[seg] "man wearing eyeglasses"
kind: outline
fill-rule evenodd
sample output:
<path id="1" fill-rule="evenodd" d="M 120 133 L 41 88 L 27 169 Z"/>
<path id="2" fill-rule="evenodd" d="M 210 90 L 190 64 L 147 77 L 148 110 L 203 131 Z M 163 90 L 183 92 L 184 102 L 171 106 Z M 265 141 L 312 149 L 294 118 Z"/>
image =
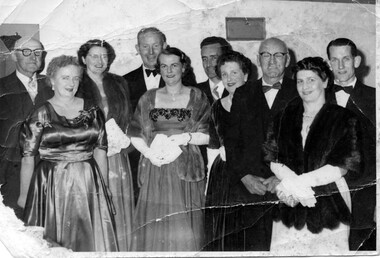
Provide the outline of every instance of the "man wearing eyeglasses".
<path id="1" fill-rule="evenodd" d="M 16 71 L 9 75 L 0 79 L 0 175 L 1 193 L 3 196 L 3 203 L 7 206 L 13 208 L 17 217 L 21 219 L 23 211 L 17 204 L 20 186 L 20 171 L 21 151 L 19 145 L 19 134 L 21 126 L 33 108 L 53 96 L 53 92 L 50 87 L 46 84 L 45 77 L 37 74 L 41 67 L 44 56 L 44 48 L 40 42 L 32 38 L 23 37 L 16 41 L 14 48 L 11 54 L 12 59 L 15 63 Z"/>
<path id="2" fill-rule="evenodd" d="M 251 84 L 247 84 L 237 89 L 234 94 L 231 110 L 231 116 L 237 119 L 234 125 L 237 128 L 235 138 L 232 142 L 236 143 L 236 149 L 242 150 L 231 158 L 233 165 L 230 166 L 237 169 L 231 172 L 234 176 L 231 183 L 235 184 L 234 191 L 241 199 L 243 203 L 255 204 L 243 207 L 245 216 L 245 221 L 241 222 L 244 228 L 245 244 L 244 250 L 259 251 L 269 251 L 271 239 L 272 224 L 271 209 L 273 206 L 270 201 L 276 200 L 273 195 L 275 186 L 279 181 L 274 177 L 269 168 L 263 163 L 261 153 L 261 147 L 264 141 L 268 125 L 271 121 L 287 104 L 291 100 L 298 95 L 296 87 L 295 81 L 284 76 L 285 70 L 289 65 L 290 61 L 290 57 L 286 44 L 281 40 L 277 38 L 268 38 L 260 44 L 257 60 L 262 72 L 262 78 L 256 81 Z"/>

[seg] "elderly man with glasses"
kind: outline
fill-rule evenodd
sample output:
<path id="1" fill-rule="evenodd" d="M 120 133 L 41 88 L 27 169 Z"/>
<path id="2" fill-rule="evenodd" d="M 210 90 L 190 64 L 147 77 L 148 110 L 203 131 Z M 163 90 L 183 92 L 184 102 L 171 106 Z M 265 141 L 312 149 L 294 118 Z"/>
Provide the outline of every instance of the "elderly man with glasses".
<path id="1" fill-rule="evenodd" d="M 20 186 L 20 177 L 21 159 L 19 143 L 19 132 L 23 122 L 35 106 L 45 101 L 53 96 L 53 91 L 45 81 L 45 77 L 37 74 L 41 68 L 45 54 L 44 48 L 40 42 L 30 37 L 22 37 L 15 42 L 14 48 L 11 54 L 16 66 L 16 71 L 5 77 L 0 79 L 0 175 L 1 193 L 3 196 L 3 203 L 7 206 L 13 208 L 17 217 L 21 219 L 23 211 L 17 204 Z"/>
<path id="2" fill-rule="evenodd" d="M 235 138 L 229 141 L 236 143 L 236 148 L 241 150 L 230 157 L 232 170 L 231 190 L 237 201 L 244 204 L 239 211 L 242 215 L 240 223 L 241 229 L 233 237 L 245 243 L 239 250 L 250 251 L 269 251 L 272 227 L 271 209 L 274 205 L 271 201 L 275 200 L 274 191 L 277 181 L 268 167 L 263 163 L 261 155 L 261 147 L 265 137 L 268 125 L 272 120 L 287 104 L 291 100 L 298 95 L 294 80 L 284 77 L 285 69 L 289 66 L 290 58 L 286 44 L 278 38 L 268 38 L 260 44 L 258 56 L 258 64 L 262 71 L 262 78 L 254 82 L 236 89 L 232 102 L 231 115 L 236 120 L 233 124 L 236 128 Z"/>

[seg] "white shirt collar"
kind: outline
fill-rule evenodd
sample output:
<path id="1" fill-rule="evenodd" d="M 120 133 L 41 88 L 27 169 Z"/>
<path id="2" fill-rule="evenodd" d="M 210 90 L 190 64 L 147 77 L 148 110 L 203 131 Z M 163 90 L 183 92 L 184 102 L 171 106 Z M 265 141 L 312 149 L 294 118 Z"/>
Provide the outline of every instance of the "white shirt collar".
<path id="1" fill-rule="evenodd" d="M 21 82 L 26 86 L 29 84 L 31 78 L 30 78 L 25 75 L 21 73 L 17 70 L 16 71 L 16 75 Z M 32 80 L 36 81 L 36 74 L 34 74 L 32 78 Z"/>
<path id="2" fill-rule="evenodd" d="M 337 85 L 339 85 L 343 87 L 346 86 L 352 86 L 354 88 L 356 84 L 357 80 L 356 76 L 355 76 L 353 81 L 347 85 L 344 85 L 344 86 L 339 83 L 339 82 L 335 80 L 334 83 Z"/>
<path id="3" fill-rule="evenodd" d="M 274 84 L 270 84 L 265 81 L 263 77 L 262 78 L 262 86 L 271 86 Z M 283 80 L 283 78 L 278 81 L 282 84 Z"/>

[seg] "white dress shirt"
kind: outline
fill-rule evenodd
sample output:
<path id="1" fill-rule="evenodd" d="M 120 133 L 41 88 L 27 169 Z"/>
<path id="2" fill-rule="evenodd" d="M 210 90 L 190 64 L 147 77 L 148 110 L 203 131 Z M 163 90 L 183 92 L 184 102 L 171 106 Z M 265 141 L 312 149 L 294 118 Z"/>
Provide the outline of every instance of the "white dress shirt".
<path id="1" fill-rule="evenodd" d="M 34 102 L 36 96 L 38 92 L 38 86 L 36 74 L 34 74 L 32 78 L 30 78 L 28 77 L 16 70 L 16 75 L 18 78 L 23 84 L 25 88 L 28 92 L 33 102 Z"/>
<path id="2" fill-rule="evenodd" d="M 220 81 L 216 84 L 214 84 L 209 78 L 209 83 L 211 92 L 214 99 L 216 100 L 222 97 L 223 93 L 225 88 L 222 81 Z M 216 91 L 218 92 L 219 96 L 216 96 L 216 95 L 213 90 L 214 90 L 215 87 L 217 87 Z"/>
<path id="3" fill-rule="evenodd" d="M 277 89 L 272 89 L 264 93 L 264 94 L 268 105 L 271 110 L 271 108 L 272 106 L 277 94 L 279 90 Z M 262 86 L 272 86 L 272 84 L 270 84 L 264 81 L 264 78 L 262 78 Z M 282 84 L 283 80 L 282 78 L 279 82 Z"/>
<path id="4" fill-rule="evenodd" d="M 150 69 L 149 69 L 144 66 L 143 67 L 143 71 L 144 79 L 146 86 L 147 90 L 153 89 L 155 88 L 159 88 L 160 78 L 161 80 L 161 75 L 159 73 L 155 76 L 152 75 L 154 74 L 150 74 L 149 78 L 144 70 L 152 70 Z"/>
<path id="5" fill-rule="evenodd" d="M 346 107 L 348 100 L 350 96 L 350 94 L 347 94 L 345 91 L 341 90 L 337 92 L 335 92 L 335 94 L 337 103 L 339 106 Z M 351 86 L 355 87 L 355 85 L 357 80 L 356 76 L 353 81 L 353 82 L 346 86 Z M 345 86 L 341 85 L 336 81 L 335 80 L 335 84 L 343 87 Z"/>

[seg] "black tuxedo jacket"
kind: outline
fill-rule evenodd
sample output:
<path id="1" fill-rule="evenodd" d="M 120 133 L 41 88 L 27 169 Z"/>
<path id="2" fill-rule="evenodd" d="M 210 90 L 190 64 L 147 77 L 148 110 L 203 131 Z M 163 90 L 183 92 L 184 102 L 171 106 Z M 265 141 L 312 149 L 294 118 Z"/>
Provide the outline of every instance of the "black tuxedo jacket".
<path id="1" fill-rule="evenodd" d="M 41 75 L 37 75 L 38 89 L 38 93 L 35 99 L 35 104 L 32 100 L 24 85 L 22 83 L 17 77 L 15 72 L 5 77 L 0 79 L 0 162 L 5 159 L 9 161 L 13 161 L 17 162 L 21 160 L 21 152 L 19 144 L 19 134 L 22 123 L 24 122 L 35 106 L 37 106 L 41 104 L 52 97 L 54 93 L 46 81 L 46 77 Z"/>
<path id="2" fill-rule="evenodd" d="M 374 226 L 373 215 L 376 203 L 376 188 L 374 183 L 376 182 L 376 89 L 363 84 L 358 79 L 345 107 L 352 111 L 358 116 L 361 126 L 363 147 L 362 150 L 362 158 L 363 162 L 362 167 L 362 173 L 360 178 L 352 178 L 346 177 L 349 187 L 357 190 L 351 191 L 352 205 L 352 218 L 351 229 L 366 228 L 370 228 Z M 326 98 L 329 103 L 337 104 L 335 92 L 332 86 L 326 93 Z"/>
<path id="3" fill-rule="evenodd" d="M 265 178 L 269 178 L 272 174 L 268 166 L 264 165 L 262 157 L 262 145 L 265 139 L 268 126 L 276 115 L 282 111 L 291 100 L 298 96 L 295 81 L 288 78 L 284 78 L 281 88 L 277 94 L 271 109 L 269 109 L 265 96 L 262 90 L 262 79 L 258 80 L 252 83 L 248 83 L 241 87 L 236 89 L 231 109 L 232 117 L 237 120 L 234 123 L 236 127 L 235 139 L 225 140 L 230 146 L 226 147 L 227 161 L 230 157 L 231 171 L 232 171 L 231 182 L 237 190 L 235 199 L 240 199 L 250 201 L 258 201 L 262 200 L 260 196 L 250 194 L 241 181 L 241 179 L 248 174 Z"/>
<path id="4" fill-rule="evenodd" d="M 214 102 L 215 101 L 211 91 L 210 86 L 209 80 L 207 80 L 205 81 L 197 84 L 196 87 L 202 90 L 206 95 L 211 106 Z M 228 92 L 225 88 L 222 95 L 222 97 L 224 97 L 228 95 Z"/>
<path id="5" fill-rule="evenodd" d="M 140 98 L 147 90 L 146 84 L 144 78 L 144 71 L 143 66 L 140 66 L 140 67 L 128 73 L 123 76 L 126 81 L 127 81 L 129 89 L 131 105 L 132 107 L 132 112 L 134 112 Z M 165 84 L 162 78 L 163 77 L 161 77 L 159 85 L 160 88 L 165 86 Z"/>
<path id="6" fill-rule="evenodd" d="M 262 109 L 264 122 L 264 127 L 265 133 L 270 123 L 273 121 L 274 117 L 282 111 L 290 101 L 299 95 L 297 91 L 296 82 L 290 78 L 284 77 L 281 88 L 278 92 L 273 103 L 272 107 L 270 109 L 266 100 L 264 92 L 262 90 L 262 78 L 256 81 L 253 86 L 257 88 L 258 96 L 262 105 Z"/>

